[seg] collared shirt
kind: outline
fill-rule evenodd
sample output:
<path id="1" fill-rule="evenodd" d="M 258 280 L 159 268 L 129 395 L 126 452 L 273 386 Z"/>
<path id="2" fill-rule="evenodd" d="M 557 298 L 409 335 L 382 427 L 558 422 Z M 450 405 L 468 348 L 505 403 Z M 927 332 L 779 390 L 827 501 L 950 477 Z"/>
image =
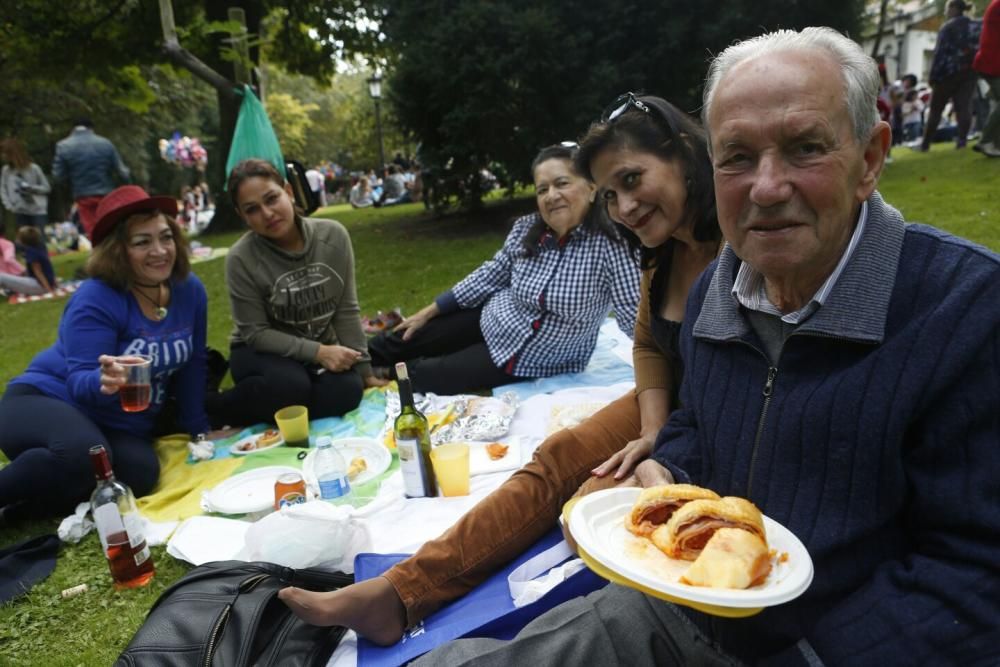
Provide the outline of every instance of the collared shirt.
<path id="1" fill-rule="evenodd" d="M 784 314 L 769 301 L 766 292 L 764 276 L 753 268 L 746 262 L 742 262 L 733 285 L 732 294 L 742 305 L 748 309 L 780 317 L 783 322 L 790 324 L 798 324 L 804 321 L 821 306 L 829 295 L 859 242 L 868 216 L 868 201 L 862 203 L 857 223 L 848 245 L 835 268 L 806 305 L 791 313 Z"/>
<path id="2" fill-rule="evenodd" d="M 559 241 L 551 233 L 543 235 L 534 254 L 528 255 L 523 246 L 523 238 L 538 220 L 538 213 L 519 218 L 497 254 L 436 300 L 443 313 L 484 304 L 479 326 L 494 363 L 513 375 L 521 377 L 545 377 L 561 373 L 583 371 L 595 347 L 600 324 L 613 307 L 619 328 L 632 337 L 638 308 L 640 273 L 637 253 L 621 239 L 609 237 L 595 229 L 577 227 Z"/>

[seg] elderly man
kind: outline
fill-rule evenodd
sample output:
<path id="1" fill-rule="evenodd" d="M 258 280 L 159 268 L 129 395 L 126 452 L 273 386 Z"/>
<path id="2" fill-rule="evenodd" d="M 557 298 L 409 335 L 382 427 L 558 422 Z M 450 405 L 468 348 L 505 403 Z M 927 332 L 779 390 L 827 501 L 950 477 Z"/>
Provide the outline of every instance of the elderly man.
<path id="1" fill-rule="evenodd" d="M 695 284 L 684 321 L 682 404 L 661 432 L 654 458 L 641 464 L 637 474 L 644 485 L 677 480 L 748 498 L 804 541 L 815 564 L 815 579 L 802 597 L 743 620 L 713 617 L 614 585 L 556 608 L 528 625 L 514 641 L 461 640 L 423 657 L 421 664 L 530 664 L 727 665 L 748 663 L 800 665 L 995 664 L 1000 638 L 1000 409 L 1000 257 L 980 247 L 925 226 L 910 225 L 875 192 L 891 133 L 875 112 L 879 77 L 874 62 L 854 43 L 827 28 L 776 32 L 729 47 L 710 67 L 703 114 L 711 138 L 719 218 L 728 243 L 718 260 Z"/>

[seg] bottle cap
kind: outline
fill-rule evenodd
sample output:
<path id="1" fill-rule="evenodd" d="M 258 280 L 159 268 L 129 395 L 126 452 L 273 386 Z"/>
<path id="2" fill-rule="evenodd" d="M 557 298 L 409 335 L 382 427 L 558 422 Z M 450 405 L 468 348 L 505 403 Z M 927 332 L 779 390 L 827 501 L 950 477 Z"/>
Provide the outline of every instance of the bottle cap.
<path id="1" fill-rule="evenodd" d="M 408 380 L 408 371 L 405 362 L 399 362 L 395 364 L 396 375 L 398 380 Z"/>
<path id="2" fill-rule="evenodd" d="M 316 440 L 316 447 L 319 448 L 328 447 L 332 445 L 332 440 L 330 436 L 319 436 Z"/>

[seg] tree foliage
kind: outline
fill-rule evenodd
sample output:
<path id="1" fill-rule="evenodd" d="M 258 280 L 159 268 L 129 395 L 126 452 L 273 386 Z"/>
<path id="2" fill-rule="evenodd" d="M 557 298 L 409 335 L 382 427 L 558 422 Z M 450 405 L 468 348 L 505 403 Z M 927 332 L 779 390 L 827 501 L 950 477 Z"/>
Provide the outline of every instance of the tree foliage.
<path id="1" fill-rule="evenodd" d="M 157 162 L 156 139 L 177 130 L 185 134 L 200 134 L 209 151 L 213 187 L 218 190 L 238 107 L 183 71 L 167 67 L 157 0 L 4 0 L 0 5 L 0 80 L 4 89 L 0 99 L 0 136 L 16 135 L 25 140 L 34 159 L 48 169 L 55 142 L 66 135 L 75 117 L 90 116 L 97 131 L 115 141 L 139 183 L 148 184 L 150 178 L 165 178 L 173 188 L 172 175 Z M 175 18 L 183 46 L 224 77 L 232 78 L 235 53 L 229 41 L 228 7 L 237 6 L 245 10 L 250 38 L 249 65 L 257 65 L 264 51 L 270 61 L 327 82 L 335 71 L 335 54 L 356 52 L 377 53 L 381 48 L 378 31 L 357 29 L 378 17 L 363 0 L 316 0 L 306 3 L 277 0 L 172 0 Z"/>
<path id="2" fill-rule="evenodd" d="M 302 149 L 289 153 L 305 164 L 317 164 L 324 160 L 336 162 L 350 170 L 365 170 L 373 168 L 378 164 L 378 142 L 373 99 L 369 97 L 365 73 L 358 71 L 341 72 L 323 82 L 301 75 L 290 74 L 277 67 L 267 67 L 267 107 L 284 147 L 286 141 L 271 110 L 275 95 L 287 95 L 297 102 L 310 108 L 306 141 Z M 401 133 L 392 111 L 383 104 L 381 111 L 384 146 L 388 160 L 397 151 L 407 154 L 412 154 L 412 145 Z"/>
<path id="3" fill-rule="evenodd" d="M 488 163 L 497 163 L 522 182 L 527 181 L 530 162 L 539 147 L 579 136 L 616 94 L 629 90 L 660 94 L 690 112 L 697 112 L 708 58 L 735 40 L 775 28 L 825 24 L 853 34 L 861 18 L 862 0 L 830 3 L 819 0 L 735 0 L 723 4 L 692 0 L 674 0 L 668 3 L 621 3 L 593 0 L 538 3 L 531 0 L 437 0 L 415 4 L 406 0 L 386 0 L 388 10 L 382 26 L 393 54 L 390 80 L 391 102 L 403 127 L 421 141 L 421 157 L 433 167 L 450 163 L 455 173 L 474 174 Z"/>

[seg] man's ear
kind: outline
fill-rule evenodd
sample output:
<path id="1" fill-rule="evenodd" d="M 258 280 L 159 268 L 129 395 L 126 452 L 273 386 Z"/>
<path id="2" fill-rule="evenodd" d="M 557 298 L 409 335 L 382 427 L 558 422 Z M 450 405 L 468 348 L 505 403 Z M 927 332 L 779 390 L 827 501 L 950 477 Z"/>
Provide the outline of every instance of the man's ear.
<path id="1" fill-rule="evenodd" d="M 859 202 L 866 200 L 875 190 L 891 146 L 892 134 L 890 125 L 884 121 L 879 121 L 873 129 L 863 152 L 864 168 L 859 181 L 856 196 Z"/>

